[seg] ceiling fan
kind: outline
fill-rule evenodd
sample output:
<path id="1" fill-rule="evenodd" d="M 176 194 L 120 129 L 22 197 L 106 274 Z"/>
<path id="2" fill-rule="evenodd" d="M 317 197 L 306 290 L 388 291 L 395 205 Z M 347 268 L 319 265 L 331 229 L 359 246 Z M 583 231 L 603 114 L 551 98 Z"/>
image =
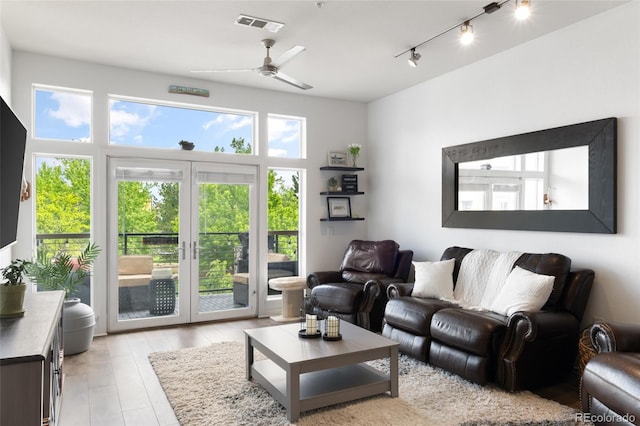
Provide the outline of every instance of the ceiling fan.
<path id="1" fill-rule="evenodd" d="M 306 49 L 302 46 L 296 45 L 288 50 L 277 59 L 272 60 L 270 56 L 270 49 L 275 44 L 275 40 L 271 39 L 265 39 L 260 42 L 266 49 L 266 55 L 262 66 L 257 68 L 235 69 L 194 70 L 191 72 L 196 73 L 227 72 L 234 72 L 255 71 L 264 76 L 273 78 L 296 87 L 305 90 L 310 89 L 314 87 L 280 72 L 280 68 Z"/>

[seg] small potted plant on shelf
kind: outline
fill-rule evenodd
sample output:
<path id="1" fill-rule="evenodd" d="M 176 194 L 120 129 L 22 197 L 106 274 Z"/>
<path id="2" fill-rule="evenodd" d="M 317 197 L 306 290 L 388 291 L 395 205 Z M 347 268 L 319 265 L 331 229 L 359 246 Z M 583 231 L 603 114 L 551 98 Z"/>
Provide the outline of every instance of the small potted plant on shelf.
<path id="1" fill-rule="evenodd" d="M 80 286 L 91 274 L 91 267 L 101 251 L 95 243 L 89 243 L 77 257 L 72 257 L 68 252 L 60 252 L 51 258 L 45 251 L 38 251 L 37 259 L 28 263 L 26 268 L 28 276 L 35 281 L 39 289 L 46 290 L 61 290 L 65 292 L 64 313 L 64 350 L 67 355 L 83 352 L 88 349 L 93 338 L 93 333 L 95 325 L 95 315 L 93 309 L 75 296 Z"/>
<path id="2" fill-rule="evenodd" d="M 337 191 L 338 183 L 337 179 L 334 177 L 332 177 L 328 179 L 328 191 L 331 192 L 335 192 Z"/>
<path id="3" fill-rule="evenodd" d="M 26 265 L 30 262 L 20 259 L 15 259 L 9 265 L 2 269 L 3 282 L 0 286 L 0 318 L 20 316 L 24 314 L 24 299 L 26 288 L 26 284 L 23 279 L 26 273 Z"/>

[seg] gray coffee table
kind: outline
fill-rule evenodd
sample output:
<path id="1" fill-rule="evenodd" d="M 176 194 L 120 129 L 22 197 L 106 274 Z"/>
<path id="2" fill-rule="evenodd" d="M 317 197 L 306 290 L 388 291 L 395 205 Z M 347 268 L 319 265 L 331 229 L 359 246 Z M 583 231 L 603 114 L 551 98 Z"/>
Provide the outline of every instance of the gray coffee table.
<path id="1" fill-rule="evenodd" d="M 326 341 L 321 338 L 311 339 L 303 339 L 298 336 L 299 323 L 245 330 L 246 344 L 246 372 L 247 380 L 253 379 L 260 384 L 279 402 L 287 409 L 287 417 L 290 422 L 297 421 L 301 412 L 388 392 L 393 397 L 398 397 L 398 343 L 342 320 L 341 329 L 342 341 Z M 390 375 L 384 374 L 363 362 L 382 358 L 390 358 Z M 268 359 L 254 362 L 254 348 L 264 354 Z"/>

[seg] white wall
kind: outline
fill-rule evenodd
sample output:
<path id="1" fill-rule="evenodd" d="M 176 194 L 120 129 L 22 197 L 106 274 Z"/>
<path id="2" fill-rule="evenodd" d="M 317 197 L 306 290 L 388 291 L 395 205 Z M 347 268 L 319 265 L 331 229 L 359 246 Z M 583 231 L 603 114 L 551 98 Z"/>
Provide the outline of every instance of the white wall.
<path id="1" fill-rule="evenodd" d="M 368 221 L 369 238 L 393 237 L 405 248 L 414 249 L 416 260 L 437 260 L 446 247 L 456 245 L 478 248 L 535 252 L 559 252 L 572 258 L 573 266 L 595 269 L 596 278 L 584 322 L 588 323 L 596 317 L 607 319 L 640 323 L 638 304 L 640 297 L 640 237 L 638 207 L 640 184 L 638 173 L 640 129 L 640 14 L 638 2 L 632 2 L 607 12 L 453 72 L 374 102 L 368 106 L 369 194 L 370 211 Z M 618 233 L 613 235 L 441 228 L 441 147 L 449 146 L 603 118 L 618 116 Z M 420 66 L 428 66 L 428 46 Z"/>
<path id="2" fill-rule="evenodd" d="M 108 112 L 107 95 L 112 94 L 254 111 L 263 119 L 270 113 L 307 117 L 307 159 L 297 160 L 285 159 L 268 163 L 264 157 L 247 158 L 243 161 L 261 166 L 261 200 L 266 200 L 266 165 L 307 168 L 307 221 L 301 225 L 301 231 L 306 237 L 306 250 L 301 260 L 300 273 L 338 267 L 347 242 L 352 238 L 366 238 L 366 222 L 351 222 L 334 225 L 320 222 L 319 218 L 326 215 L 326 198 L 318 194 L 326 189 L 327 175 L 318 169 L 327 164 L 327 151 L 345 151 L 348 143 L 366 143 L 366 104 L 342 101 L 235 86 L 217 84 L 206 81 L 166 75 L 148 73 L 21 52 L 14 52 L 13 59 L 14 66 L 13 97 L 16 114 L 31 128 L 31 103 L 32 83 L 92 90 L 94 94 L 94 144 L 69 144 L 68 154 L 93 155 L 96 178 L 94 185 L 96 220 L 93 225 L 95 242 L 106 249 L 106 154 L 112 149 L 107 146 L 108 128 L 107 116 Z M 33 205 L 35 196 L 22 205 L 19 231 L 22 236 L 13 253 L 20 257 L 30 257 L 34 235 Z M 106 303 L 106 280 L 95 280 L 94 307 L 98 316 L 97 333 L 105 333 Z M 167 92 L 169 84 L 210 89 L 211 98 L 171 94 Z M 170 151 L 164 157 L 175 158 L 177 153 L 202 161 L 222 158 L 223 154 Z M 31 158 L 34 151 L 47 152 L 46 142 L 28 140 L 26 157 Z M 260 152 L 267 152 L 266 126 L 261 125 L 259 132 Z M 367 207 L 366 198 L 354 201 L 354 212 L 364 215 Z M 95 277 L 106 276 L 105 256 L 95 265 Z M 33 166 L 31 159 L 24 172 L 33 179 Z M 361 175 L 362 185 L 366 189 L 366 180 Z M 261 226 L 266 226 L 266 219 L 260 219 Z M 366 157 L 361 157 L 362 166 L 366 164 Z"/>

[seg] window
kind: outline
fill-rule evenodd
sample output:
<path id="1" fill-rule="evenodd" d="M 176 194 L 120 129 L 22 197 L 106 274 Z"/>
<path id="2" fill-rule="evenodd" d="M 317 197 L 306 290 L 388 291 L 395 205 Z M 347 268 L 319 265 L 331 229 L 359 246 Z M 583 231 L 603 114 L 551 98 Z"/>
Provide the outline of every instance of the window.
<path id="1" fill-rule="evenodd" d="M 180 149 L 180 141 L 193 142 L 197 151 L 222 152 L 240 154 L 252 154 L 254 143 L 254 125 L 255 117 L 252 113 L 241 114 L 146 103 L 110 98 L 109 117 L 110 143 L 116 145 L 177 149 Z"/>
<path id="2" fill-rule="evenodd" d="M 460 163 L 459 170 L 459 193 L 458 206 L 459 210 L 470 210 L 474 211 L 493 210 L 505 211 L 510 210 L 539 210 L 543 208 L 543 190 L 547 176 L 547 168 L 546 163 L 548 159 L 545 152 L 521 154 L 471 162 Z"/>
<path id="3" fill-rule="evenodd" d="M 304 158 L 302 150 L 304 139 L 305 123 L 304 119 L 300 118 L 269 115 L 268 120 L 268 156 L 273 157 L 298 158 Z"/>
<path id="4" fill-rule="evenodd" d="M 66 89 L 52 89 L 36 87 L 34 91 L 35 110 L 34 115 L 34 139 L 49 139 L 65 141 L 91 142 L 92 96 L 90 92 Z"/>
<path id="5" fill-rule="evenodd" d="M 36 229 L 36 248 L 38 252 L 43 252 L 50 258 L 62 250 L 74 256 L 84 249 L 90 240 L 91 222 L 91 160 L 84 158 L 74 158 L 35 156 L 36 170 L 35 189 Z M 73 297 L 80 297 L 83 303 L 90 304 L 89 296 L 90 281 L 88 277 L 86 282 L 80 285 L 79 294 L 74 294 Z"/>
<path id="6" fill-rule="evenodd" d="M 269 278 L 274 278 L 278 276 L 297 275 L 298 271 L 299 231 L 299 218 L 300 210 L 299 195 L 300 171 L 287 169 L 268 169 L 268 250 L 270 254 Z M 272 255 L 277 253 L 279 256 Z"/>

